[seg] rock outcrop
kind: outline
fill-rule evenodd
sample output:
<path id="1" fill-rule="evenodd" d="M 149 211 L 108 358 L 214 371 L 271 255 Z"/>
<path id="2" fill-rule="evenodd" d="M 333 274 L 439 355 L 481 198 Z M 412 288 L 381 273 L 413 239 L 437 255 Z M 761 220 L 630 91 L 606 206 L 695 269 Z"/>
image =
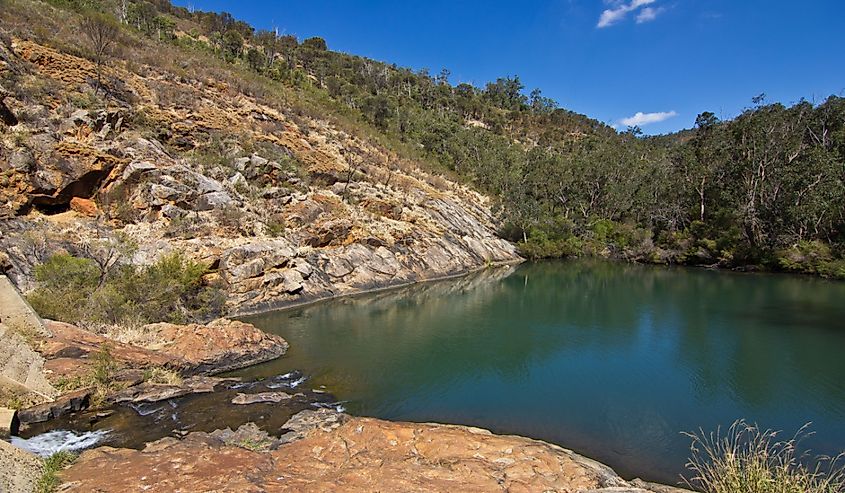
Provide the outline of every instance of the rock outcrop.
<path id="1" fill-rule="evenodd" d="M 184 372 L 198 374 L 214 374 L 250 366 L 280 357 L 288 350 L 288 343 L 281 337 L 263 332 L 251 324 L 225 319 L 219 319 L 204 325 L 199 324 L 181 325 L 164 323 L 145 326 L 144 330 L 153 332 L 156 343 L 149 348 L 182 360 L 181 365 Z"/>
<path id="2" fill-rule="evenodd" d="M 356 418 L 324 411 L 306 411 L 295 416 L 287 427 L 298 429 L 296 438 L 276 447 L 253 448 L 253 440 L 225 441 L 215 434 L 194 433 L 182 440 L 168 438 L 150 444 L 143 450 L 103 448 L 85 452 L 70 469 L 62 473 L 64 491 L 90 491 L 107 492 L 130 491 L 167 492 L 172 491 L 269 492 L 366 491 L 447 492 L 577 492 L 654 493 L 662 491 L 643 482 L 629 483 L 605 466 L 554 445 L 521 437 L 495 435 L 485 430 L 460 426 L 390 422 L 369 418 Z M 240 436 L 231 432 L 221 436 Z"/>
<path id="3" fill-rule="evenodd" d="M 143 76 L 116 63 L 105 70 L 109 79 L 125 81 L 106 110 L 65 107 L 46 100 L 36 110 L 11 93 L 4 99 L 13 108 L 27 108 L 28 119 L 0 136 L 0 162 L 0 217 L 5 216 L 0 243 L 7 274 L 24 291 L 34 287 L 34 267 L 59 250 L 84 255 L 87 243 L 128 241 L 138 246 L 135 254 L 119 261 L 146 265 L 175 249 L 213 268 L 215 282 L 226 292 L 228 314 L 246 314 L 341 295 L 465 273 L 491 264 L 520 261 L 514 246 L 497 237 L 491 200 L 465 186 L 428 172 L 392 151 L 319 120 L 201 80 L 181 80 L 155 67 L 145 67 Z M 47 81 L 71 95 L 80 92 L 95 71 L 92 62 L 21 38 L 13 41 L 8 52 L 21 77 Z M 213 138 L 228 144 L 202 160 L 196 155 L 210 152 L 204 143 Z M 172 93 L 192 102 L 190 109 L 173 100 Z M 253 143 L 248 151 L 238 143 Z"/>
<path id="4" fill-rule="evenodd" d="M 286 352 L 288 345 L 284 339 L 276 335 L 266 333 L 247 323 L 225 319 L 219 319 L 204 325 L 197 324 L 181 325 L 163 323 L 148 325 L 139 330 L 149 333 L 147 339 L 155 341 L 145 347 L 121 342 L 66 323 L 48 321 L 47 326 L 53 335 L 41 344 L 40 352 L 47 360 L 45 367 L 52 379 L 82 376 L 91 372 L 96 357 L 106 347 L 110 358 L 122 367 L 138 369 L 161 367 L 174 369 L 184 374 L 214 374 L 241 368 L 280 357 Z"/>

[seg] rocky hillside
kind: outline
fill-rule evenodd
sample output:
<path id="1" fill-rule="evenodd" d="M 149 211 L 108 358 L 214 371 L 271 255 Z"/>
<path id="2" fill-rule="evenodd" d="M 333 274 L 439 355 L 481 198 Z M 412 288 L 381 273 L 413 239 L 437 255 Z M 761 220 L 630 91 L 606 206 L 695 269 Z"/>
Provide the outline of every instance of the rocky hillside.
<path id="1" fill-rule="evenodd" d="M 227 313 L 249 313 L 338 295 L 463 273 L 493 263 L 519 261 L 515 248 L 495 235 L 496 224 L 488 197 L 430 172 L 369 139 L 342 129 L 332 122 L 292 110 L 279 98 L 255 96 L 214 77 L 200 78 L 133 61 L 116 61 L 101 67 L 87 59 L 8 33 L 0 45 L 0 93 L 5 117 L 0 127 L 0 258 L 4 272 L 24 291 L 34 288 L 34 267 L 60 251 L 91 257 L 106 248 L 106 262 L 149 264 L 168 252 L 179 251 L 211 268 L 206 280 L 225 291 Z"/>

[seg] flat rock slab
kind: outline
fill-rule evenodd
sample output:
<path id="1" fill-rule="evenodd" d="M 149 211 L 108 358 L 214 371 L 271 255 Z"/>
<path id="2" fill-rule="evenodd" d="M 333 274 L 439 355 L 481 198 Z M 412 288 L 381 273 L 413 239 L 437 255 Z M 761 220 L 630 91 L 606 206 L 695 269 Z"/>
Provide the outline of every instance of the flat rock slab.
<path id="1" fill-rule="evenodd" d="M 71 468 L 61 473 L 65 491 L 121 492 L 126 491 L 167 492 L 325 492 L 334 491 L 357 492 L 386 491 L 421 492 L 576 492 L 580 491 L 650 493 L 655 491 L 627 483 L 606 467 L 551 444 L 520 437 L 495 435 L 485 430 L 460 426 L 391 422 L 368 418 L 355 418 L 337 414 L 330 425 L 323 426 L 330 413 L 310 411 L 304 419 L 292 418 L 293 423 L 285 428 L 301 430 L 300 438 L 267 452 L 259 452 L 229 443 L 206 433 L 193 433 L 183 440 L 168 438 L 150 444 L 143 450 L 103 448 L 85 452 Z"/>
<path id="2" fill-rule="evenodd" d="M 246 405 L 258 403 L 277 403 L 282 401 L 292 399 L 293 395 L 283 392 L 264 392 L 252 394 L 239 393 L 231 400 L 232 404 L 241 405 Z M 295 394 L 301 396 L 302 394 Z"/>
<path id="3" fill-rule="evenodd" d="M 180 385 L 171 385 L 146 383 L 129 388 L 110 396 L 109 400 L 116 403 L 127 402 L 157 402 L 197 393 L 208 393 L 213 392 L 217 384 L 231 379 L 225 379 L 210 377 L 197 376 L 186 379 Z"/>
<path id="4" fill-rule="evenodd" d="M 179 366 L 181 362 L 176 357 L 136 346 L 119 342 L 69 324 L 55 321 L 47 321 L 46 326 L 52 332 L 53 336 L 45 340 L 40 350 L 41 354 L 48 360 L 47 367 L 57 375 L 72 376 L 67 374 L 87 372 L 92 364 L 93 356 L 107 346 L 112 357 L 117 361 L 131 367 L 172 366 Z"/>

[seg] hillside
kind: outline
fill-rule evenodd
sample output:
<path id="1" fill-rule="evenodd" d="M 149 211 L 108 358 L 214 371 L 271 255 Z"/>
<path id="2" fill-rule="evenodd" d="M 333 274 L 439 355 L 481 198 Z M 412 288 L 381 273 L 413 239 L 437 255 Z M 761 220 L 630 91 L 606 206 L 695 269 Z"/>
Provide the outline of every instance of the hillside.
<path id="1" fill-rule="evenodd" d="M 225 294 L 225 307 L 209 306 L 217 312 L 244 313 L 347 293 L 463 273 L 493 263 L 519 260 L 513 245 L 496 237 L 490 199 L 466 187 L 427 171 L 361 132 L 347 131 L 334 121 L 307 114 L 301 106 L 286 104 L 287 90 L 267 80 L 264 94 L 238 86 L 240 73 L 223 63 L 213 72 L 211 58 L 195 53 L 192 65 L 202 74 L 187 74 L 172 67 L 140 63 L 146 56 L 161 57 L 157 42 L 130 32 L 120 34 L 124 61 L 111 60 L 100 68 L 94 61 L 51 47 L 26 31 L 36 26 L 54 27 L 65 16 L 78 23 L 77 15 L 41 4 L 17 1 L 4 11 L 3 86 L 7 88 L 4 104 L 19 121 L 2 133 L 4 222 L 3 227 L 4 270 L 24 291 L 34 288 L 35 267 L 60 252 L 98 261 L 103 276 L 124 264 L 149 265 L 173 251 L 209 268 L 203 282 L 219 288 Z M 51 37 L 51 44 L 61 43 L 62 35 Z M 181 50 L 171 46 L 170 61 Z M 54 317 L 67 307 L 54 307 Z"/>
<path id="2" fill-rule="evenodd" d="M 527 92 L 517 76 L 501 78 L 479 89 L 468 84 L 450 85 L 448 69 L 434 75 L 332 50 L 324 38 L 301 39 L 256 29 L 228 14 L 196 11 L 174 6 L 166 1 L 113 3 L 97 0 L 52 0 L 53 8 L 41 3 L 11 2 L 4 23 L 10 33 L 95 62 L 88 72 L 88 88 L 77 93 L 90 110 L 116 103 L 133 110 L 132 129 L 160 143 L 173 155 L 195 163 L 223 163 L 274 143 L 267 156 L 301 178 L 320 178 L 321 159 L 294 150 L 290 142 L 267 141 L 266 134 L 278 132 L 281 119 L 261 120 L 260 128 L 246 129 L 246 121 L 231 122 L 233 115 L 213 115 L 209 103 L 222 110 L 242 96 L 272 108 L 309 133 L 307 121 L 319 121 L 378 150 L 357 149 L 348 155 L 336 152 L 327 181 L 349 181 L 370 171 L 356 169 L 355 159 L 370 167 L 370 155 L 391 169 L 418 169 L 431 187 L 443 177 L 491 196 L 498 234 L 519 244 L 524 257 L 553 257 L 596 255 L 650 262 L 799 271 L 831 277 L 842 277 L 843 199 L 845 192 L 841 170 L 845 104 L 836 96 L 817 106 L 803 101 L 791 107 L 766 103 L 763 94 L 737 119 L 722 122 L 706 111 L 699 116 L 694 129 L 667 136 L 643 137 L 636 127 L 620 132 L 587 117 L 562 109 L 538 89 Z M 92 8 L 102 12 L 120 35 L 99 55 L 77 12 Z M 142 93 L 125 90 L 119 69 L 143 79 L 152 71 L 157 80 Z M 196 87 L 220 90 L 215 99 L 196 99 Z M 144 96 L 153 96 L 163 112 L 147 110 Z M 283 226 L 283 218 L 264 218 L 274 231 Z M 110 76 L 98 81 L 99 61 Z M 206 121 L 183 121 L 188 114 L 202 116 Z M 221 172 L 214 179 L 234 178 L 232 173 Z M 227 141 L 240 141 L 235 151 Z"/>

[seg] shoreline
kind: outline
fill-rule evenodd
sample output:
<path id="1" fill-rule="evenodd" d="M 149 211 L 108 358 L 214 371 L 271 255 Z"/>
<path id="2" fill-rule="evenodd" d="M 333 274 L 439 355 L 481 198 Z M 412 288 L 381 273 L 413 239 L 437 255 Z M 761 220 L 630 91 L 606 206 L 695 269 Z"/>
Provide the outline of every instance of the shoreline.
<path id="1" fill-rule="evenodd" d="M 630 480 L 625 480 L 610 466 L 558 444 L 539 439 L 508 433 L 499 433 L 465 424 L 455 423 L 416 422 L 384 420 L 378 420 L 397 426 L 426 427 L 447 427 L 456 429 L 475 430 L 492 435 L 506 441 L 514 441 L 529 440 L 563 452 L 573 457 L 575 461 L 586 465 L 591 469 L 598 471 L 604 471 L 608 478 L 617 478 L 628 483 L 629 487 L 637 488 L 624 491 L 639 492 L 668 493 L 684 493 L 690 491 L 673 486 L 643 481 L 638 478 Z M 493 263 L 458 273 L 394 285 L 384 286 L 319 298 L 282 306 L 267 310 L 259 310 L 244 314 L 231 314 L 232 317 L 247 317 L 277 311 L 281 311 L 309 305 L 322 301 L 328 301 L 332 299 L 377 293 L 424 283 L 428 283 L 460 278 L 492 268 L 500 268 L 511 267 L 524 263 L 525 259 L 513 261 Z M 376 419 L 360 416 L 350 416 L 350 419 Z M 238 369 L 245 369 L 261 364 L 256 362 Z M 98 446 L 88 450 L 96 451 L 102 447 Z"/>
<path id="2" fill-rule="evenodd" d="M 411 286 L 459 278 L 483 271 L 487 269 L 519 265 L 531 260 L 520 258 L 509 261 L 493 262 L 457 273 L 405 282 L 369 288 L 325 296 L 319 296 L 299 301 L 270 303 L 266 305 L 259 305 L 252 309 L 227 313 L 225 317 L 237 319 L 255 316 L 302 307 L 326 301 L 348 297 L 378 293 Z"/>

